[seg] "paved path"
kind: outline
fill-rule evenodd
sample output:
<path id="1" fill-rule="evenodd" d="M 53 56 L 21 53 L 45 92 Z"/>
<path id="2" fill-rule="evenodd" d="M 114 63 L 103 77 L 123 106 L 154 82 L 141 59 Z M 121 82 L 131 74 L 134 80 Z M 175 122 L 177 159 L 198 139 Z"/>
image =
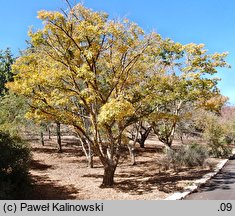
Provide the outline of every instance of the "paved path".
<path id="1" fill-rule="evenodd" d="M 186 197 L 185 200 L 235 200 L 235 156 L 233 156 L 226 164 L 219 173 L 206 183 L 205 185 L 198 188 L 197 192 L 195 192 Z"/>

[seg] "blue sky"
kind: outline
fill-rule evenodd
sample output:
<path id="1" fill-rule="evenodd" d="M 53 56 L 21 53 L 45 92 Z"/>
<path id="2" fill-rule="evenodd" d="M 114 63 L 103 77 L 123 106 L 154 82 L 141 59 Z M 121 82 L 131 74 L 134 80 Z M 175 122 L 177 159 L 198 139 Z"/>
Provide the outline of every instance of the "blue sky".
<path id="1" fill-rule="evenodd" d="M 84 0 L 84 5 L 95 10 L 101 10 L 106 12 L 113 18 L 125 17 L 139 24 L 147 32 L 154 30 L 163 36 L 164 38 L 168 37 L 175 41 L 185 44 L 193 42 L 196 43 L 204 43 L 209 52 L 221 52 L 228 51 L 229 53 L 227 60 L 233 68 L 229 69 L 220 69 L 218 75 L 222 80 L 219 85 L 223 94 L 229 97 L 231 104 L 235 105 L 235 14 L 235 1 L 233 0 L 158 0 Z M 1 22 L 0 39 L 0 49 L 11 48 L 16 55 L 19 49 L 23 49 L 26 47 L 27 31 L 31 25 L 38 29 L 42 26 L 40 20 L 37 20 L 37 11 L 42 9 L 51 10 L 58 10 L 65 7 L 64 0 L 10 0 L 6 1 L 1 1 L 1 9 L 0 18 Z"/>

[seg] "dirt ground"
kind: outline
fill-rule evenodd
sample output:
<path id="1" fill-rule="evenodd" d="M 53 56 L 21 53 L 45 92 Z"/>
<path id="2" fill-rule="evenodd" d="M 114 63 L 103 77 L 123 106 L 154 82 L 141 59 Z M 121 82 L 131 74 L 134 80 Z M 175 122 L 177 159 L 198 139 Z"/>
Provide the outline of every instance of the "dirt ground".
<path id="1" fill-rule="evenodd" d="M 55 138 L 54 136 L 51 140 L 46 139 L 45 146 L 41 145 L 38 140 L 31 140 L 30 144 L 32 148 L 33 159 L 31 163 L 30 173 L 33 183 L 33 187 L 30 199 L 48 199 L 58 200 L 62 199 L 99 200 L 156 200 L 163 199 L 177 191 L 182 191 L 184 187 L 192 184 L 194 180 L 200 178 L 205 174 L 211 171 L 209 167 L 197 168 L 190 169 L 185 167 L 176 172 L 172 170 L 166 171 L 160 171 L 158 162 L 162 154 L 162 150 L 163 146 L 154 139 L 147 140 L 145 149 L 137 148 L 137 164 L 134 166 L 130 166 L 129 158 L 122 158 L 115 174 L 115 184 L 114 188 L 99 188 L 102 181 L 103 168 L 98 158 L 95 158 L 93 169 L 88 169 L 86 159 L 82 151 L 80 146 L 77 145 L 77 141 L 70 137 L 62 137 L 64 153 L 58 153 Z M 214 160 L 213 163 L 219 162 L 219 160 Z"/>

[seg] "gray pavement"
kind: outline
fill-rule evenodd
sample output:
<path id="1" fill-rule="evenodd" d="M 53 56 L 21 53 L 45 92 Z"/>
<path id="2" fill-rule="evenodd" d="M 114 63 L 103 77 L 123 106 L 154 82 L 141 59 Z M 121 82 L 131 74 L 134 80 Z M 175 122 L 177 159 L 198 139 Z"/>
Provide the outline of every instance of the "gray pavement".
<path id="1" fill-rule="evenodd" d="M 205 184 L 200 187 L 193 193 L 185 197 L 184 200 L 235 200 L 235 156 L 232 156 L 218 174 L 216 175 L 210 180 Z"/>

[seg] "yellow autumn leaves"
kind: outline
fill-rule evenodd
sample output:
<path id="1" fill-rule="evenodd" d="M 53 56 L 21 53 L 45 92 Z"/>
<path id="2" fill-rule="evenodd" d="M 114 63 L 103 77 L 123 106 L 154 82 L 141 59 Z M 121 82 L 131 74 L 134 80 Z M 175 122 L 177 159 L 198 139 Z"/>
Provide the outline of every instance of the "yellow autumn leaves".
<path id="1" fill-rule="evenodd" d="M 98 118 L 98 122 L 102 124 L 107 123 L 116 122 L 114 121 L 120 122 L 126 120 L 124 119 L 131 116 L 135 114 L 135 110 L 131 103 L 126 100 L 122 98 L 114 98 L 116 99 L 112 99 L 101 108 Z"/>
<path id="2" fill-rule="evenodd" d="M 220 94 L 216 88 L 217 80 L 206 78 L 205 74 L 216 74 L 216 67 L 222 67 L 226 66 L 225 58 L 227 53 L 217 54 L 208 54 L 203 45 L 191 44 L 183 45 L 168 39 L 162 39 L 160 35 L 156 33 L 146 34 L 138 25 L 126 20 L 121 21 L 107 20 L 107 14 L 90 10 L 79 4 L 70 10 L 66 16 L 59 12 L 40 11 L 37 16 L 44 22 L 44 29 L 35 32 L 29 31 L 31 47 L 25 52 L 23 56 L 19 57 L 13 67 L 16 74 L 14 82 L 7 85 L 15 93 L 29 97 L 34 107 L 32 112 L 37 114 L 37 118 L 48 116 L 49 120 L 59 119 L 67 123 L 69 119 L 73 125 L 77 122 L 84 122 L 84 118 L 92 120 L 91 127 L 96 128 L 96 124 L 107 124 L 111 127 L 121 122 L 131 124 L 130 118 L 135 116 L 135 121 L 142 116 L 143 112 L 145 116 L 156 111 L 156 107 L 169 104 L 176 104 L 180 101 L 184 103 L 190 102 L 209 104 L 214 103 L 205 102 Z"/>

